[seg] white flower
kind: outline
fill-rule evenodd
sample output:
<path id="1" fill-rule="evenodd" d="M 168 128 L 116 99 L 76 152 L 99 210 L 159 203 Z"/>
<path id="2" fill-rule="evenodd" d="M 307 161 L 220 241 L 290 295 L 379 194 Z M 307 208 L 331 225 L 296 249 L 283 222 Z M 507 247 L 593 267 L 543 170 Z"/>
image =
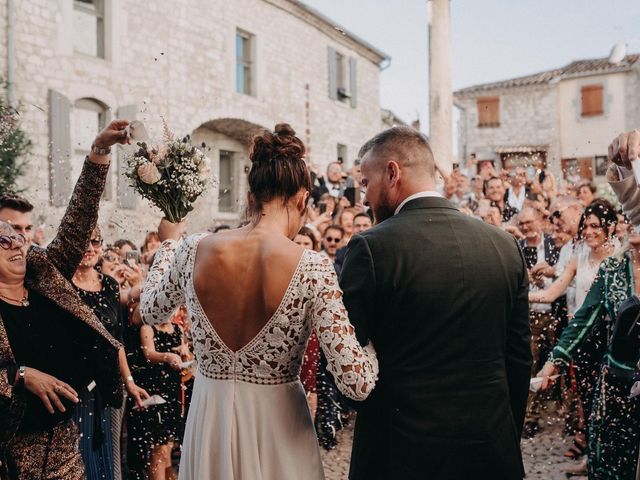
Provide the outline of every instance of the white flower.
<path id="1" fill-rule="evenodd" d="M 146 162 L 139 166 L 137 170 L 137 174 L 141 181 L 147 184 L 154 184 L 158 182 L 162 177 L 157 167 L 154 163 L 150 162 Z"/>

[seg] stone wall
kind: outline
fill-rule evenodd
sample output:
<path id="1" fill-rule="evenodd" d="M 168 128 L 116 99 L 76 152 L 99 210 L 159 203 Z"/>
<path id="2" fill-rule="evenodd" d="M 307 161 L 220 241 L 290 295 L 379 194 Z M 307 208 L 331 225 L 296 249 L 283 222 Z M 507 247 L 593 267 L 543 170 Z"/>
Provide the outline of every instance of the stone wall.
<path id="1" fill-rule="evenodd" d="M 561 170 L 558 158 L 556 99 L 556 90 L 552 87 L 543 86 L 508 90 L 498 90 L 484 93 L 480 96 L 499 96 L 500 101 L 499 127 L 478 127 L 477 97 L 470 95 L 455 95 L 456 104 L 464 109 L 460 118 L 463 123 L 459 127 L 461 132 L 458 151 L 460 155 L 476 153 L 478 160 L 487 159 L 499 160 L 499 156 L 495 152 L 496 147 L 527 145 L 550 145 L 547 161 L 550 167 L 556 174 Z M 461 161 L 467 160 L 461 157 Z"/>
<path id="2" fill-rule="evenodd" d="M 289 121 L 309 148 L 309 160 L 322 168 L 336 157 L 337 143 L 348 146 L 348 162 L 354 158 L 361 144 L 378 131 L 380 126 L 379 83 L 379 56 L 369 48 L 338 32 L 291 1 L 283 0 L 199 0 L 136 2 L 121 0 L 105 0 L 106 60 L 73 52 L 73 0 L 31 0 L 16 2 L 16 95 L 22 103 L 23 126 L 34 143 L 29 172 L 24 182 L 50 237 L 62 214 L 62 208 L 52 207 L 50 202 L 49 133 L 49 90 L 56 90 L 73 104 L 80 98 L 92 98 L 107 106 L 113 118 L 122 107 L 133 106 L 137 117 L 146 123 L 153 137 L 161 136 L 161 115 L 176 133 L 181 135 L 197 131 L 215 142 L 234 142 L 233 138 L 216 139 L 217 132 L 203 133 L 200 128 L 221 119 L 237 119 L 250 126 L 271 128 L 278 122 Z M 139 241 L 144 231 L 157 225 L 159 214 L 140 201 L 133 210 L 118 208 L 118 158 L 114 158 L 111 182 L 112 201 L 105 201 L 101 213 L 101 223 L 110 236 L 125 235 Z M 328 47 L 357 59 L 357 107 L 328 97 Z M 237 27 L 256 36 L 256 97 L 235 93 L 235 37 Z M 236 221 L 239 216 L 217 215 L 214 201 L 201 201 L 190 230 L 203 229 L 214 220 Z M 0 52 L 6 52 L 6 2 L 0 2 Z M 6 72 L 6 53 L 0 55 L 0 71 Z M 240 164 L 237 175 L 244 175 L 244 168 Z"/>

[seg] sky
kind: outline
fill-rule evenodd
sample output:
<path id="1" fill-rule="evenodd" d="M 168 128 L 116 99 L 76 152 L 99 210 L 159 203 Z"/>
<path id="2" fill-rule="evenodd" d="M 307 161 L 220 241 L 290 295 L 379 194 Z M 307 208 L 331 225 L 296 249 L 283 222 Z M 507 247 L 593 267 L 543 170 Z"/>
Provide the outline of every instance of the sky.
<path id="1" fill-rule="evenodd" d="M 640 53 L 640 0 L 451 0 L 452 62 L 452 81 L 454 89 L 492 81 L 500 80 L 556 68 L 578 59 L 606 57 L 615 43 L 623 41 L 628 43 L 628 53 Z M 308 5 L 324 14 L 349 31 L 359 36 L 392 58 L 389 68 L 381 72 L 381 107 L 390 109 L 403 120 L 411 123 L 419 114 L 424 132 L 428 130 L 428 45 L 426 0 L 302 0 Z"/>

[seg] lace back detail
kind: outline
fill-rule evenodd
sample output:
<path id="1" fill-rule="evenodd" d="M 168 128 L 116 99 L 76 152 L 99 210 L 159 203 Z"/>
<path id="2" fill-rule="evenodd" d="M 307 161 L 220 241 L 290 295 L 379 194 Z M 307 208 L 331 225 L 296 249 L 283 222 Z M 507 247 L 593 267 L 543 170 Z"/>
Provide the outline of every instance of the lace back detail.
<path id="1" fill-rule="evenodd" d="M 228 348 L 212 326 L 197 297 L 193 282 L 193 274 L 198 244 L 205 234 L 187 237 L 178 249 L 175 243 L 164 243 L 159 250 L 148 277 L 141 300 L 141 313 L 146 323 L 161 323 L 169 320 L 172 313 L 185 302 L 192 322 L 191 332 L 198 369 L 201 374 L 210 378 L 227 380 L 232 379 L 252 383 L 268 385 L 287 383 L 298 379 L 306 343 L 312 328 L 316 328 L 320 344 L 327 359 L 329 369 L 336 379 L 338 388 L 346 395 L 357 400 L 364 399 L 374 387 L 378 372 L 377 361 L 373 347 L 362 348 L 357 341 L 342 301 L 342 292 L 338 286 L 337 277 L 329 259 L 309 250 L 304 251 L 279 306 L 257 335 L 246 345 L 235 352 Z"/>

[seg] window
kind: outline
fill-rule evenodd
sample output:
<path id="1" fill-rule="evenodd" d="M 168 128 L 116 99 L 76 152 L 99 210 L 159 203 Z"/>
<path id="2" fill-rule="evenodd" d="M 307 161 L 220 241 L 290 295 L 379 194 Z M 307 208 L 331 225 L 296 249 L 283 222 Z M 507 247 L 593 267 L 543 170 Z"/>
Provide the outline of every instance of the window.
<path id="1" fill-rule="evenodd" d="M 341 144 L 337 144 L 337 162 L 341 163 L 341 164 L 345 165 L 347 158 L 347 148 L 346 146 Z"/>
<path id="2" fill-rule="evenodd" d="M 329 96 L 331 99 L 338 100 L 344 103 L 349 103 L 354 109 L 357 105 L 357 63 L 356 58 L 348 57 L 332 48 L 329 48 Z"/>
<path id="3" fill-rule="evenodd" d="M 598 176 L 605 176 L 609 165 L 608 158 L 607 156 L 596 156 L 595 159 L 595 175 Z"/>
<path id="4" fill-rule="evenodd" d="M 106 125 L 106 108 L 100 103 L 95 100 L 84 98 L 76 101 L 71 116 L 72 152 L 72 156 L 70 176 L 71 185 L 74 185 L 79 177 L 84 163 L 84 158 L 89 154 L 92 143 L 96 136 Z M 109 197 L 108 188 L 105 191 L 105 198 Z"/>
<path id="5" fill-rule="evenodd" d="M 581 115 L 584 117 L 603 115 L 604 111 L 603 102 L 603 85 L 586 85 L 581 87 Z"/>
<path id="6" fill-rule="evenodd" d="M 219 185 L 218 208 L 219 212 L 227 212 L 231 213 L 236 212 L 238 208 L 236 194 L 235 161 L 233 152 L 221 150 L 219 154 L 219 173 L 218 177 Z"/>
<path id="7" fill-rule="evenodd" d="M 478 127 L 500 127 L 499 106 L 499 97 L 481 97 L 477 99 L 478 121 Z"/>
<path id="8" fill-rule="evenodd" d="M 254 84 L 255 72 L 254 52 L 255 36 L 241 30 L 237 30 L 236 37 L 236 92 L 248 95 L 255 95 L 255 88 Z"/>
<path id="9" fill-rule="evenodd" d="M 574 158 L 562 159 L 562 169 L 564 177 L 567 181 L 576 183 L 582 179 L 586 179 L 593 180 L 593 164 L 594 160 L 593 157 L 583 157 L 581 158 Z"/>
<path id="10" fill-rule="evenodd" d="M 104 0 L 74 0 L 74 49 L 76 52 L 101 58 L 105 58 L 104 49 Z"/>

